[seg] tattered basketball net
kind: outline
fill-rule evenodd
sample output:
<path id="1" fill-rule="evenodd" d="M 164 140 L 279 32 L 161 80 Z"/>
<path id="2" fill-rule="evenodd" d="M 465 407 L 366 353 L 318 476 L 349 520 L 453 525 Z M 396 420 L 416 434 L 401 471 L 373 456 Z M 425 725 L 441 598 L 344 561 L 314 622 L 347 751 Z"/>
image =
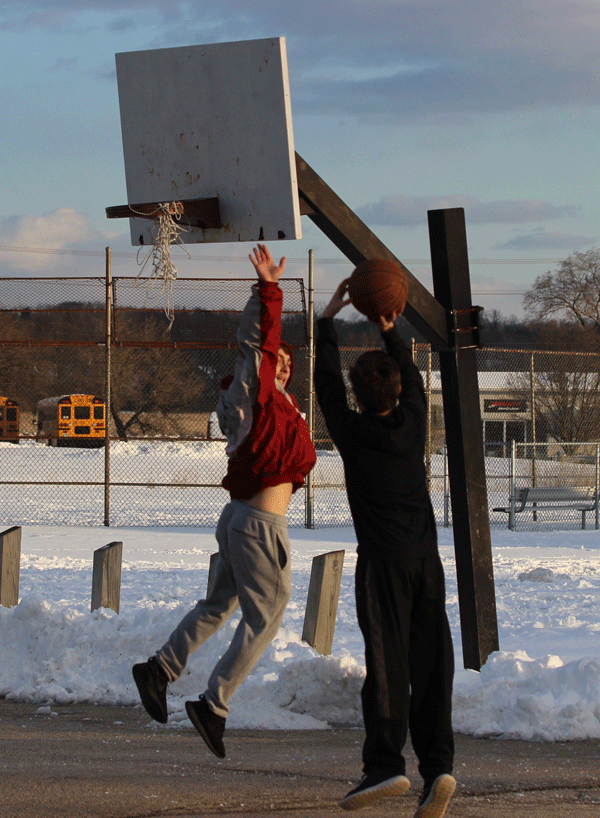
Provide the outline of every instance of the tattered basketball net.
<path id="1" fill-rule="evenodd" d="M 165 308 L 165 314 L 169 322 L 168 330 L 170 330 L 174 320 L 173 284 L 177 276 L 177 271 L 171 259 L 171 245 L 177 244 L 184 249 L 189 259 L 191 257 L 179 235 L 186 231 L 178 222 L 183 212 L 183 205 L 179 202 L 159 203 L 155 212 L 140 214 L 146 217 L 151 216 L 157 224 L 157 229 L 153 237 L 153 244 L 146 256 L 140 262 L 140 249 L 137 255 L 138 262 L 141 266 L 137 279 L 141 277 L 148 264 L 152 265 L 153 271 L 146 286 L 147 301 L 151 298 L 152 291 L 159 281 L 163 284 L 155 297 L 159 297 L 164 293 L 166 301 Z"/>

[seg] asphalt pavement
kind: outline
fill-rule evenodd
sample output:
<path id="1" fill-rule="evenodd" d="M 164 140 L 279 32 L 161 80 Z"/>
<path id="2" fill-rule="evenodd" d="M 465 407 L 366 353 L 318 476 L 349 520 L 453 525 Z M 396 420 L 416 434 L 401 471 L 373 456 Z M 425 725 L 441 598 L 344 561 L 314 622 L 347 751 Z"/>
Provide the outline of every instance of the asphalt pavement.
<path id="1" fill-rule="evenodd" d="M 195 730 L 154 724 L 140 707 L 114 707 L 79 704 L 41 709 L 36 705 L 0 700 L 0 817 L 5 818 L 152 818 L 160 816 L 187 818 L 222 815 L 238 818 L 257 815 L 276 817 L 348 815 L 336 803 L 360 778 L 363 730 L 344 728 L 319 731 L 227 730 L 225 736 L 227 759 L 219 760 L 210 753 Z M 448 810 L 447 817 L 573 818 L 600 817 L 600 740 L 548 744 L 516 741 L 478 739 L 456 736 L 456 765 L 457 791 Z M 421 787 L 414 756 L 409 750 L 407 774 L 413 784 L 409 793 L 356 812 L 366 818 L 413 818 Z"/>

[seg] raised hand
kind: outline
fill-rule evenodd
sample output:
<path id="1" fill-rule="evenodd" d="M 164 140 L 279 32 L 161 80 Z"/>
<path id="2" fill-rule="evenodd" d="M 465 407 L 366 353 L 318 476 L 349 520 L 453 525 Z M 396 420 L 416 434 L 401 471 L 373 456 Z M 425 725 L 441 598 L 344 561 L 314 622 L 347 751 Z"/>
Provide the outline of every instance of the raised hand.
<path id="1" fill-rule="evenodd" d="M 388 315 L 382 315 L 369 319 L 379 328 L 382 333 L 388 331 L 394 327 L 394 323 L 400 312 L 393 312 Z"/>
<path id="2" fill-rule="evenodd" d="M 333 317 L 345 306 L 351 303 L 350 297 L 344 297 L 347 296 L 348 286 L 350 279 L 346 277 L 338 286 L 328 305 L 326 307 L 322 314 L 322 317 Z"/>
<path id="3" fill-rule="evenodd" d="M 274 262 L 266 245 L 258 244 L 254 249 L 252 254 L 248 255 L 250 260 L 253 265 L 260 280 L 270 282 L 278 282 L 284 272 L 286 258 L 282 257 L 278 265 Z"/>

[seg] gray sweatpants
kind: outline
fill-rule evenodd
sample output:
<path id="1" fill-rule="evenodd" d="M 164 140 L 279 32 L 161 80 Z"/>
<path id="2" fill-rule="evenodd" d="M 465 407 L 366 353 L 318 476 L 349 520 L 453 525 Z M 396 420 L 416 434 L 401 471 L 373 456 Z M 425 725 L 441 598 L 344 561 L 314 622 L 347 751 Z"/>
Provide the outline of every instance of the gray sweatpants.
<path id="1" fill-rule="evenodd" d="M 242 616 L 230 645 L 212 672 L 205 695 L 215 713 L 226 718 L 229 711 L 228 702 L 272 641 L 278 631 L 291 591 L 290 548 L 285 517 L 256 509 L 244 502 L 232 500 L 223 510 L 216 529 L 216 537 L 219 549 L 213 586 L 207 599 L 200 601 L 182 620 L 155 656 L 171 681 L 180 677 L 191 654 L 224 624 L 239 606 Z"/>

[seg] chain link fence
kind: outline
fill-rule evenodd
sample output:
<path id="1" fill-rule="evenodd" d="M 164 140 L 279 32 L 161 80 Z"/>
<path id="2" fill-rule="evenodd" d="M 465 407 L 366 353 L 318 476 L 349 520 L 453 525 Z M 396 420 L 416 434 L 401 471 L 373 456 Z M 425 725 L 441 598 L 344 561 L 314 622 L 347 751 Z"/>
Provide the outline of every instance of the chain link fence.
<path id="1" fill-rule="evenodd" d="M 600 356 L 596 354 L 486 348 L 476 350 L 490 523 L 492 527 L 507 526 L 507 509 L 515 486 L 548 487 L 583 487 L 596 490 L 598 458 L 596 441 L 600 441 Z M 428 436 L 426 457 L 432 498 L 438 522 L 443 525 L 451 524 L 441 381 L 437 356 L 428 346 L 416 346 L 413 355 L 423 374 L 428 394 Z M 519 516 L 519 528 L 523 530 L 580 527 L 581 515 L 573 503 L 566 501 L 557 508 L 528 508 Z"/>
<path id="2" fill-rule="evenodd" d="M 175 319 L 171 327 L 161 306 L 165 294 L 153 279 L 107 277 L 98 279 L 0 279 L 0 396 L 19 405 L 19 443 L 0 442 L 0 511 L 4 524 L 77 524 L 214 526 L 228 495 L 221 486 L 226 466 L 225 446 L 214 415 L 221 378 L 233 371 L 238 321 L 256 279 L 181 279 L 174 282 Z M 97 449 L 90 440 L 59 437 L 39 439 L 39 401 L 67 396 L 98 396 L 105 401 L 110 443 Z M 302 279 L 285 279 L 280 283 L 284 293 L 283 333 L 294 353 L 293 389 L 304 412 L 307 408 L 307 334 L 305 290 Z M 300 526 L 305 520 L 304 497 L 299 492 L 290 509 L 290 524 Z M 58 427 L 71 407 L 61 405 Z"/>
<path id="3" fill-rule="evenodd" d="M 596 441 L 600 441 L 600 356 L 595 354 L 485 348 L 477 351 L 477 357 L 490 523 L 494 527 L 505 527 L 508 523 L 508 508 L 512 490 L 517 486 L 584 487 L 597 490 L 598 456 Z M 413 344 L 413 358 L 423 375 L 428 399 L 426 461 L 430 492 L 438 526 L 450 526 L 452 522 L 442 392 L 438 355 L 427 345 Z M 329 439 L 323 418 L 317 408 L 315 426 L 315 445 L 322 450 L 314 474 L 315 487 L 327 496 L 333 524 L 348 525 L 347 508 L 340 502 L 339 489 L 343 487 L 343 469 Z M 566 501 L 557 508 L 530 508 L 519 514 L 519 530 L 581 527 L 581 513 L 574 503 Z M 343 371 L 347 371 L 365 347 L 340 349 Z M 516 446 L 516 466 L 513 458 L 513 442 Z M 588 525 L 595 526 L 592 514 Z"/>
<path id="4" fill-rule="evenodd" d="M 238 322 L 254 279 L 178 279 L 174 284 L 175 319 L 171 327 L 160 304 L 165 295 L 155 280 L 107 276 L 103 278 L 0 278 L 0 495 L 3 524 L 70 524 L 214 526 L 227 496 L 220 484 L 226 469 L 225 447 L 214 413 L 221 378 L 233 370 Z M 600 440 L 600 355 L 504 349 L 482 349 L 477 352 L 487 482 L 491 526 L 507 526 L 507 506 L 516 485 L 595 487 L 598 469 L 596 441 Z M 350 526 L 342 463 L 332 443 L 310 390 L 311 322 L 303 279 L 283 279 L 284 299 L 283 336 L 295 352 L 292 390 L 312 423 L 318 459 L 306 491 L 296 492 L 289 510 L 290 526 Z M 428 395 L 427 474 L 438 525 L 452 525 L 447 469 L 443 407 L 438 357 L 428 346 L 413 344 L 413 356 L 425 380 Z M 70 439 L 40 439 L 38 405 L 43 399 L 73 395 L 96 396 L 106 402 L 109 444 L 98 448 Z M 519 515 L 519 528 L 580 526 L 577 508 L 527 510 Z M 345 372 L 366 347 L 342 347 L 342 365 Z M 11 437 L 17 416 L 18 440 Z"/>

